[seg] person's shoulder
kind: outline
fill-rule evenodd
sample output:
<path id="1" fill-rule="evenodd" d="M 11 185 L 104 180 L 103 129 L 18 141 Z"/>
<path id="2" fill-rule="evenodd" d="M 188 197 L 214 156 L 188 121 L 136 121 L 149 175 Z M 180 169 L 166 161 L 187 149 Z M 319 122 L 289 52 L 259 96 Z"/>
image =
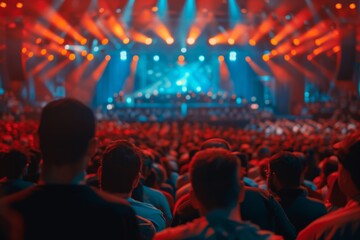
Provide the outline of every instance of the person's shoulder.
<path id="1" fill-rule="evenodd" d="M 157 214 L 162 214 L 162 212 L 151 204 L 143 202 L 141 202 L 131 198 L 129 198 L 129 202 L 132 207 L 138 207 L 143 209 L 147 211 L 150 211 Z"/>
<path id="2" fill-rule="evenodd" d="M 166 230 L 161 231 L 155 235 L 154 240 L 177 240 L 184 239 L 193 238 L 203 231 L 208 225 L 208 223 L 204 217 L 203 217 L 196 219 L 191 222 L 176 227 L 170 228 L 164 229 Z"/>
<path id="3" fill-rule="evenodd" d="M 11 206 L 15 205 L 20 204 L 27 201 L 31 195 L 36 192 L 37 187 L 35 184 L 34 186 L 27 188 L 19 192 L 12 194 L 1 199 L 1 202 L 5 203 L 7 205 Z"/>

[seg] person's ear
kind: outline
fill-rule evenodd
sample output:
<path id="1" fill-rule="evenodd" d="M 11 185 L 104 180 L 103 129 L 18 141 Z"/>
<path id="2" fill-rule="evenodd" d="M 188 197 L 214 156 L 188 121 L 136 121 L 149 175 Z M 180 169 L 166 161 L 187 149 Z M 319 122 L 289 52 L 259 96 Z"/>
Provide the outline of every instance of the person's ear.
<path id="1" fill-rule="evenodd" d="M 138 185 L 140 181 L 141 177 L 141 173 L 140 172 L 134 180 L 132 185 L 132 189 L 135 189 Z"/>
<path id="2" fill-rule="evenodd" d="M 200 204 L 192 188 L 191 189 L 189 193 L 190 197 L 190 198 L 192 205 L 195 209 L 200 209 Z"/>

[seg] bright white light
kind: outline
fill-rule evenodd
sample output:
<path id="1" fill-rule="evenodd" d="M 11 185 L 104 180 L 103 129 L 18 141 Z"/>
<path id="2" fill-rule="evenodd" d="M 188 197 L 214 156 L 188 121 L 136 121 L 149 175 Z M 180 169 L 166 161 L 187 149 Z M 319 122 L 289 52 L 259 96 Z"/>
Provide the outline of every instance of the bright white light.
<path id="1" fill-rule="evenodd" d="M 97 46 L 95 47 L 94 47 L 93 51 L 96 52 L 100 51 L 99 50 L 99 47 Z"/>
<path id="2" fill-rule="evenodd" d="M 251 101 L 254 102 L 256 102 L 257 99 L 254 95 L 252 98 L 251 96 Z"/>
<path id="3" fill-rule="evenodd" d="M 127 97 L 126 100 L 127 103 L 130 104 L 132 103 L 132 99 L 129 97 Z"/>
<path id="4" fill-rule="evenodd" d="M 183 86 L 182 89 L 183 92 L 187 92 L 187 87 Z"/>
<path id="5" fill-rule="evenodd" d="M 237 53 L 233 51 L 231 51 L 229 55 L 229 60 L 232 61 L 236 61 L 237 57 Z"/>
<path id="6" fill-rule="evenodd" d="M 64 48 L 67 50 L 71 49 L 70 48 L 70 47 L 67 43 L 67 46 L 66 44 Z"/>
<path id="7" fill-rule="evenodd" d="M 197 88 L 196 86 L 196 91 L 198 92 L 202 92 L 200 91 L 202 90 L 200 86 L 198 86 Z"/>
<path id="8" fill-rule="evenodd" d="M 206 59 L 205 58 L 202 54 L 200 57 L 199 55 L 199 61 L 202 62 Z"/>
<path id="9" fill-rule="evenodd" d="M 124 61 L 127 60 L 127 52 L 125 51 L 121 51 L 120 54 L 120 60 Z"/>
<path id="10" fill-rule="evenodd" d="M 154 61 L 157 62 L 160 60 L 160 57 L 157 55 L 156 54 L 153 58 Z"/>
<path id="11" fill-rule="evenodd" d="M 107 104 L 107 110 L 111 110 L 115 107 L 114 106 L 113 104 Z"/>
<path id="12" fill-rule="evenodd" d="M 186 95 L 185 99 L 186 97 L 186 100 L 190 100 L 191 98 L 191 96 L 190 95 Z"/>
<path id="13" fill-rule="evenodd" d="M 184 47 L 185 48 L 181 48 L 181 52 L 184 53 L 188 52 L 186 51 L 188 50 Z"/>
<path id="14" fill-rule="evenodd" d="M 251 104 L 250 107 L 252 110 L 256 110 L 259 109 L 259 105 L 257 104 Z"/>

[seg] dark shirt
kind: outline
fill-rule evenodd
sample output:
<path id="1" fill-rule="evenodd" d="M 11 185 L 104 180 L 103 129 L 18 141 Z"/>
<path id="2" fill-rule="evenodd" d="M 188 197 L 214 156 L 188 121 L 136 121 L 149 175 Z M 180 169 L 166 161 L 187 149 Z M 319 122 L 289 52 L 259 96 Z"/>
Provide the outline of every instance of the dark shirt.
<path id="1" fill-rule="evenodd" d="M 245 196 L 244 201 L 240 204 L 242 220 L 249 221 L 259 226 L 262 229 L 272 231 L 282 236 L 286 239 L 296 239 L 296 231 L 294 227 L 290 222 L 280 204 L 272 197 L 266 191 L 250 187 L 245 187 Z M 173 226 L 180 225 L 199 217 L 199 213 L 192 205 L 189 193 L 177 201 L 174 212 L 175 213 L 174 217 Z"/>
<path id="2" fill-rule="evenodd" d="M 8 180 L 0 182 L 0 196 L 8 196 L 15 193 L 19 192 L 35 185 L 34 183 L 26 181 L 19 179 L 14 179 L 12 180 Z"/>
<path id="3" fill-rule="evenodd" d="M 6 203 L 23 217 L 24 227 L 24 239 L 139 239 L 139 233 L 137 221 L 135 214 L 131 207 L 123 200 L 107 194 L 101 193 L 85 185 L 40 185 L 23 191 L 3 199 Z"/>
<path id="4" fill-rule="evenodd" d="M 327 212 L 325 205 L 321 201 L 307 197 L 307 191 L 301 188 L 295 189 L 285 189 L 281 190 L 278 194 L 279 202 L 283 208 L 291 222 L 295 227 L 298 232 L 299 232 L 312 222 L 318 218 L 326 214 Z"/>

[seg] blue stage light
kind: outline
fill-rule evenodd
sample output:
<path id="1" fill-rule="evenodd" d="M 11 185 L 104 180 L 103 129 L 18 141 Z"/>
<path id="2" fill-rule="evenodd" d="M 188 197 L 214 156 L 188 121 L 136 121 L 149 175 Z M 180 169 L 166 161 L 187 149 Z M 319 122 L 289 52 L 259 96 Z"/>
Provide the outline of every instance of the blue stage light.
<path id="1" fill-rule="evenodd" d="M 237 104 L 241 104 L 242 103 L 242 99 L 241 98 L 237 98 L 236 101 Z"/>
<path id="2" fill-rule="evenodd" d="M 160 57 L 157 55 L 156 54 L 153 58 L 154 61 L 157 62 L 160 60 Z"/>
<path id="3" fill-rule="evenodd" d="M 202 62 L 206 59 L 205 58 L 202 54 L 200 57 L 199 55 L 199 61 Z"/>
<path id="4" fill-rule="evenodd" d="M 236 61 L 237 59 L 237 53 L 233 51 L 231 51 L 229 55 L 229 60 L 232 61 Z"/>
<path id="5" fill-rule="evenodd" d="M 127 60 L 127 52 L 125 51 L 121 51 L 120 54 L 120 60 L 124 61 Z"/>
<path id="6" fill-rule="evenodd" d="M 129 97 L 126 98 L 126 103 L 129 104 L 133 103 L 132 102 L 132 99 Z"/>
<path id="7" fill-rule="evenodd" d="M 113 98 L 111 97 L 110 96 L 107 100 L 108 103 L 112 103 L 113 102 Z"/>
<path id="8" fill-rule="evenodd" d="M 196 86 L 196 91 L 198 92 L 202 92 L 200 91 L 202 90 L 200 86 L 198 86 L 197 88 Z"/>
<path id="9" fill-rule="evenodd" d="M 184 47 L 185 48 L 181 48 L 181 52 L 184 53 L 188 52 L 186 51 L 188 50 Z"/>

